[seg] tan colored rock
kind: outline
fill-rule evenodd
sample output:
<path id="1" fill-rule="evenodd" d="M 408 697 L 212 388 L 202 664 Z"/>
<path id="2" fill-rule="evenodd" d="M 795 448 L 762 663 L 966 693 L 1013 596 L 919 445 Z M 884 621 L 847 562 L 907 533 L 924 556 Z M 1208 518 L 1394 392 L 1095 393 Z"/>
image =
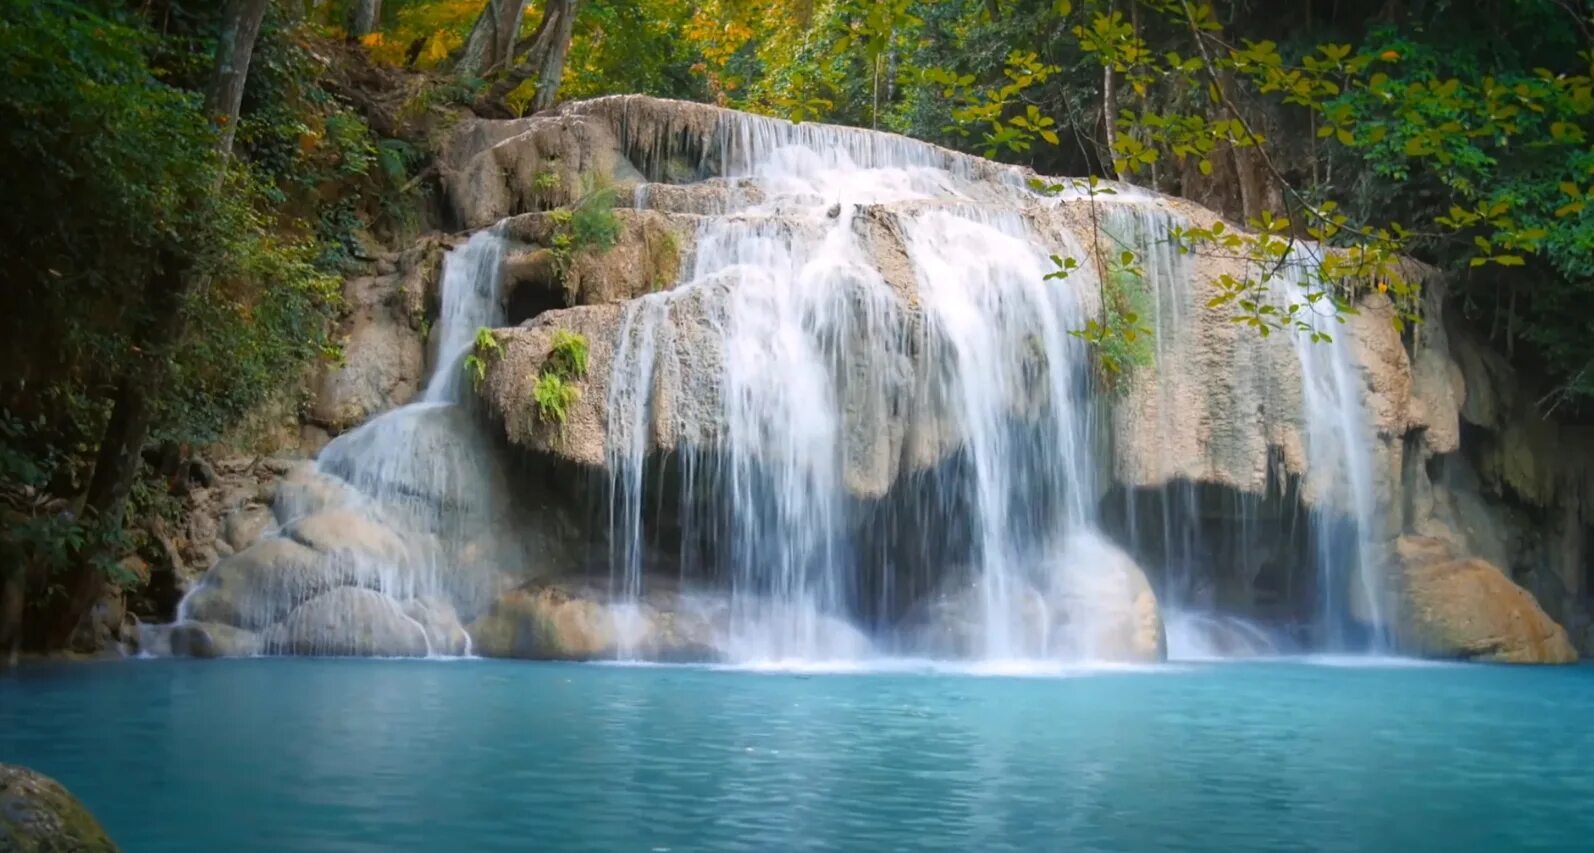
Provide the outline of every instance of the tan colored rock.
<path id="1" fill-rule="evenodd" d="M 262 649 L 261 638 L 255 633 L 228 625 L 208 622 L 185 622 L 170 626 L 167 635 L 167 652 L 174 655 L 200 658 L 245 657 L 259 654 Z"/>
<path id="2" fill-rule="evenodd" d="M 373 590 L 354 587 L 340 587 L 297 606 L 283 623 L 263 635 L 263 646 L 268 653 L 321 656 L 373 656 L 418 657 L 428 654 L 429 646 L 426 630 L 394 600 Z"/>
<path id="3" fill-rule="evenodd" d="M 475 653 L 487 657 L 564 660 L 613 659 L 625 654 L 648 660 L 679 662 L 717 660 L 724 655 L 716 645 L 720 635 L 712 623 L 715 607 L 693 599 L 663 581 L 649 581 L 651 588 L 635 608 L 614 606 L 604 585 L 577 580 L 536 582 L 504 593 L 484 616 L 469 626 Z"/>
<path id="4" fill-rule="evenodd" d="M 220 623 L 250 630 L 260 630 L 281 620 L 295 606 L 341 584 L 343 579 L 328 571 L 329 565 L 314 550 L 294 540 L 281 537 L 267 537 L 241 552 L 218 562 L 205 576 L 200 585 L 185 602 L 183 618 L 192 621 Z"/>
<path id="5" fill-rule="evenodd" d="M 425 380 L 425 346 L 418 329 L 406 315 L 400 275 L 349 279 L 343 291 L 348 311 L 339 328 L 338 338 L 342 347 L 342 360 L 328 365 L 319 378 L 309 420 L 335 433 L 351 428 L 380 413 L 411 400 Z"/>
<path id="6" fill-rule="evenodd" d="M 542 303 L 556 298 L 559 307 L 621 302 L 675 287 L 694 246 L 699 218 L 651 211 L 616 208 L 613 213 L 619 230 L 615 244 L 610 248 L 578 247 L 572 252 L 567 269 L 559 270 L 549 248 L 561 227 L 543 212 L 514 217 L 503 224 L 508 236 L 531 247 L 524 251 L 511 252 L 505 260 L 505 299 L 513 305 L 523 288 L 543 294 Z"/>
<path id="7" fill-rule="evenodd" d="M 320 471 L 315 462 L 303 461 L 289 468 L 278 484 L 272 510 L 278 524 L 285 524 L 328 508 L 344 507 L 359 501 L 359 496 L 349 483 L 338 477 Z"/>
<path id="8" fill-rule="evenodd" d="M 59 782 L 38 772 L 15 765 L 0 764 L 0 849 L 12 853 L 113 853 L 119 849 L 89 810 Z"/>
<path id="9" fill-rule="evenodd" d="M 403 604 L 403 612 L 421 626 L 427 638 L 431 655 L 458 656 L 466 654 L 470 640 L 460 621 L 456 610 L 449 602 L 433 597 L 409 600 Z"/>
<path id="10" fill-rule="evenodd" d="M 263 533 L 273 524 L 273 516 L 269 507 L 261 504 L 251 504 L 233 510 L 227 513 L 221 522 L 221 537 L 232 552 L 244 550 L 260 538 Z"/>
<path id="11" fill-rule="evenodd" d="M 1425 656 L 1505 663 L 1574 663 L 1578 658 L 1563 629 L 1546 615 L 1531 595 L 1509 579 L 1497 567 L 1478 559 L 1455 559 L 1449 545 L 1440 540 L 1421 537 L 1401 537 L 1387 579 L 1392 587 L 1397 610 L 1393 627 L 1400 648 Z"/>
<path id="12" fill-rule="evenodd" d="M 283 535 L 323 554 L 355 554 L 394 565 L 404 562 L 407 555 L 406 545 L 397 532 L 373 519 L 366 513 L 350 509 L 329 509 L 301 518 L 283 530 Z"/>

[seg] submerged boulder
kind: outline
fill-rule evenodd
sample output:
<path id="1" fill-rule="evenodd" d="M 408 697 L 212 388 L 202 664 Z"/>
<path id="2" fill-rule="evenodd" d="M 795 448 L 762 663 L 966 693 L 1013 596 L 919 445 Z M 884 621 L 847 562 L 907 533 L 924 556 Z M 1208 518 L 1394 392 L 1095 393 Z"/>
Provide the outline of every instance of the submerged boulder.
<path id="1" fill-rule="evenodd" d="M 76 853 L 114 853 L 118 848 L 88 809 L 59 782 L 35 771 L 20 766 L 0 764 L 0 850 L 22 853 L 50 853 L 57 851 Z"/>
<path id="2" fill-rule="evenodd" d="M 1409 536 L 1398 540 L 1386 577 L 1396 609 L 1393 627 L 1397 643 L 1403 650 L 1431 657 L 1502 663 L 1564 664 L 1576 662 L 1577 656 L 1563 628 L 1544 613 L 1531 594 L 1511 581 L 1498 567 L 1479 559 L 1456 559 L 1449 546 L 1439 539 Z"/>

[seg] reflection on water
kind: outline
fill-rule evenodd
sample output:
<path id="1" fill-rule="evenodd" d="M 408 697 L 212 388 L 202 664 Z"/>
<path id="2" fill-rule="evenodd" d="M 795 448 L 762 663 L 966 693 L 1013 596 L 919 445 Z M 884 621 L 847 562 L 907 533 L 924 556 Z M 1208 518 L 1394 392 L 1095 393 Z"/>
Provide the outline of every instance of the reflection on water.
<path id="1" fill-rule="evenodd" d="M 81 795 L 128 851 L 158 850 L 889 849 L 1498 849 L 1525 846 L 1576 849 L 1594 832 L 1594 734 L 1584 723 L 1594 712 L 1594 670 L 1585 668 L 1371 667 L 1304 661 L 1064 672 L 1072 677 L 972 678 L 905 661 L 897 673 L 726 672 L 703 668 L 320 660 L 165 661 L 59 666 L 0 677 L 0 761 L 26 763 L 56 776 Z"/>

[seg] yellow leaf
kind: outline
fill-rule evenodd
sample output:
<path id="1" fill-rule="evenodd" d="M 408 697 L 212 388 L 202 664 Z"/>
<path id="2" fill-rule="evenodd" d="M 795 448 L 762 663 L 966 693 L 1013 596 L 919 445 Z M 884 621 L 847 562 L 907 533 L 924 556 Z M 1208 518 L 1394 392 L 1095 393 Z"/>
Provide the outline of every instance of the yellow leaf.
<path id="1" fill-rule="evenodd" d="M 448 50 L 441 32 L 433 36 L 430 40 L 426 50 L 425 56 L 428 61 L 433 63 L 440 62 L 446 59 L 448 55 Z"/>

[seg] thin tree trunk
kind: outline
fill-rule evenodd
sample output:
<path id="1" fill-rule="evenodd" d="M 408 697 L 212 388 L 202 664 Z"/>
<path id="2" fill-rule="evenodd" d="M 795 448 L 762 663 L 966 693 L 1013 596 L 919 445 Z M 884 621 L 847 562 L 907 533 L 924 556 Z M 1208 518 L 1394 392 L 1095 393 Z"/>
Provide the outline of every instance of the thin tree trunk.
<path id="1" fill-rule="evenodd" d="M 527 0 L 489 0 L 474 24 L 460 58 L 455 67 L 456 73 L 466 76 L 481 77 L 509 63 L 514 52 L 516 36 L 524 15 Z"/>
<path id="2" fill-rule="evenodd" d="M 357 39 L 377 30 L 381 14 L 381 0 L 357 0 L 351 17 L 350 30 L 350 35 Z"/>
<path id="3" fill-rule="evenodd" d="M 208 90 L 205 105 L 206 112 L 219 131 L 217 149 L 225 159 L 230 157 L 246 79 L 254 48 L 265 13 L 270 4 L 269 0 L 228 0 L 224 10 L 221 30 L 218 36 L 212 83 Z"/>
<path id="4" fill-rule="evenodd" d="M 9 566 L 0 567 L 0 669 L 17 663 L 22 639 L 24 603 L 27 588 L 26 579 L 27 570 L 22 561 L 18 560 Z"/>
<path id="5" fill-rule="evenodd" d="M 550 108 L 556 103 L 557 92 L 561 84 L 565 62 L 573 35 L 574 24 L 580 0 L 550 0 L 548 15 L 554 15 L 557 7 L 563 7 L 553 26 L 556 30 L 548 50 L 540 64 L 536 95 L 531 110 L 537 112 Z"/>
<path id="6" fill-rule="evenodd" d="M 1118 133 L 1119 109 L 1117 101 L 1117 76 L 1113 65 L 1109 63 L 1104 66 L 1103 95 L 1103 117 L 1108 154 L 1104 159 L 1104 170 L 1113 177 L 1118 178 L 1115 161 L 1118 144 Z"/>
<path id="7" fill-rule="evenodd" d="M 83 515 L 104 532 L 118 531 L 123 525 L 128 497 L 142 461 L 141 453 L 154 419 L 155 405 L 169 380 L 172 359 L 186 327 L 186 315 L 182 308 L 195 279 L 182 259 L 169 251 L 161 252 L 160 268 L 146 284 L 143 302 L 145 320 L 134 331 L 135 349 L 121 369 L 110 418 L 97 451 L 96 463 L 84 502 Z M 48 632 L 47 643 L 52 649 L 65 646 L 84 615 L 105 591 L 105 579 L 93 558 L 109 556 L 92 552 L 81 555 L 66 586 L 67 600 Z"/>
<path id="8" fill-rule="evenodd" d="M 555 102 L 579 7 L 579 0 L 548 0 L 543 18 L 523 60 L 499 77 L 477 102 L 477 111 L 486 114 L 507 114 L 502 101 L 525 80 L 535 77 L 539 81 L 531 106 L 531 113 L 550 108 Z"/>
<path id="9" fill-rule="evenodd" d="M 83 513 L 103 531 L 117 531 L 122 527 L 129 495 L 141 462 L 141 454 L 154 420 L 156 405 L 170 377 L 173 361 L 186 328 L 185 304 L 205 281 L 191 270 L 187 260 L 168 247 L 159 253 L 157 270 L 145 284 L 142 300 L 142 321 L 133 329 L 131 353 L 124 362 L 114 396 L 112 412 L 97 451 L 95 467 L 83 505 Z M 269 0 L 229 0 L 225 8 L 204 110 L 218 130 L 215 146 L 223 166 L 229 160 L 248 70 Z M 105 554 L 84 553 L 64 585 L 67 599 L 47 633 L 46 642 L 52 647 L 64 646 L 82 618 L 104 591 L 105 580 L 94 559 Z"/>

